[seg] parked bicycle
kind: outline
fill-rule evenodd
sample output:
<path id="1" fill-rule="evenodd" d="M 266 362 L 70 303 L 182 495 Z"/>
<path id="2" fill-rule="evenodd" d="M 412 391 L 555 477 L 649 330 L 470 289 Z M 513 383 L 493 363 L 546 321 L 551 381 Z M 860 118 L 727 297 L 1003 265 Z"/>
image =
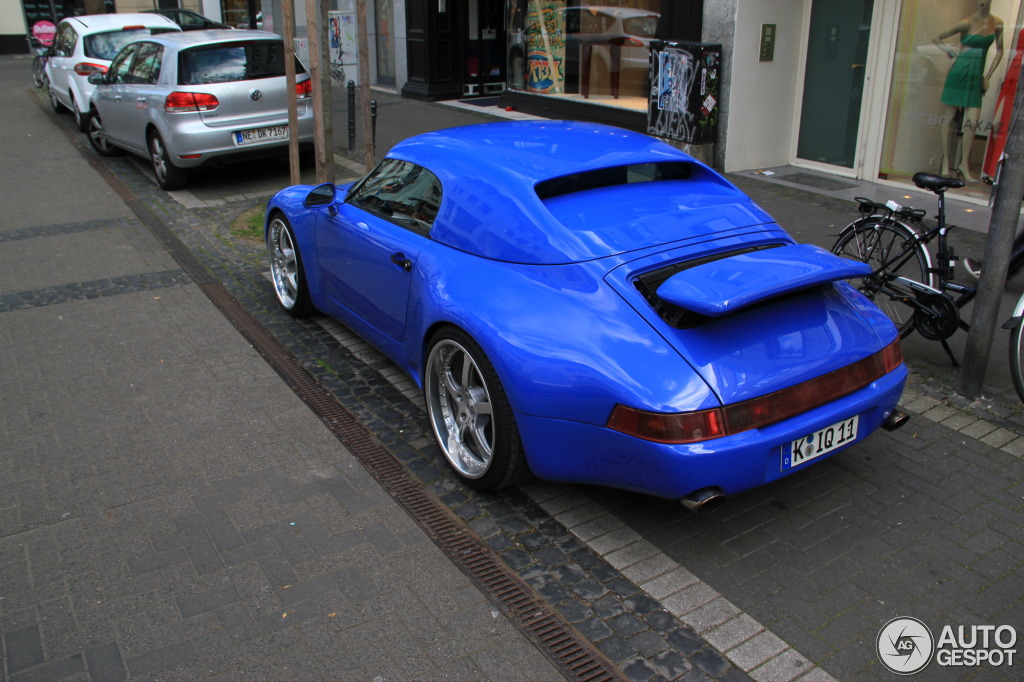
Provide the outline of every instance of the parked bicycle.
<path id="1" fill-rule="evenodd" d="M 46 72 L 45 70 L 49 55 L 49 47 L 43 45 L 37 40 L 30 35 L 29 41 L 33 56 L 32 68 L 33 82 L 36 88 L 43 88 L 47 81 Z"/>
<path id="2" fill-rule="evenodd" d="M 924 223 L 926 210 L 901 205 L 891 200 L 883 204 L 857 196 L 861 217 L 844 228 L 832 248 L 833 253 L 872 265 L 873 273 L 855 282 L 859 290 L 877 305 L 896 325 L 902 338 L 916 330 L 926 339 L 939 341 L 954 365 L 960 366 L 947 341 L 958 329 L 969 330 L 969 324 L 961 318 L 960 310 L 977 295 L 977 287 L 955 282 L 957 256 L 948 241 L 949 232 L 955 227 L 946 223 L 945 190 L 964 187 L 964 180 L 919 172 L 912 177 L 917 188 L 933 192 L 939 200 L 935 226 L 929 229 Z M 1015 307 L 1013 316 L 1002 326 L 1011 330 L 1009 358 L 1012 377 L 1019 397 L 1024 401 L 1024 299 L 1023 294 Z M 1021 261 L 1017 259 L 1010 262 L 1009 275 L 1021 267 Z M 934 263 L 928 246 L 933 240 L 938 244 Z"/>

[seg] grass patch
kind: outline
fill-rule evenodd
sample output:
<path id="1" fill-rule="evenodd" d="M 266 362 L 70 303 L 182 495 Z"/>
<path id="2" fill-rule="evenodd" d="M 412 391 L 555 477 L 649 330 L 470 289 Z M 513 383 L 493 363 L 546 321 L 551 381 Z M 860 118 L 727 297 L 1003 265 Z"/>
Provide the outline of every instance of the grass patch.
<path id="1" fill-rule="evenodd" d="M 264 226 L 265 206 L 259 205 L 245 211 L 238 216 L 232 223 L 230 231 L 232 236 L 247 242 L 263 244 L 264 238 Z"/>

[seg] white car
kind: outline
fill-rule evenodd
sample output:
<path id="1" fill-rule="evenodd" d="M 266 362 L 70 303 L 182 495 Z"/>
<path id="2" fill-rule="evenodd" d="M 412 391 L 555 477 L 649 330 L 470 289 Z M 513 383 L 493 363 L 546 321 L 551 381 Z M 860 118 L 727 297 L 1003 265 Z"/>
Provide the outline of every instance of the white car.
<path id="1" fill-rule="evenodd" d="M 146 13 L 124 13 L 77 16 L 65 18 L 58 25 L 46 68 L 50 101 L 55 111 L 70 109 L 80 130 L 84 132 L 87 128 L 90 97 L 95 87 L 87 81 L 91 73 L 105 73 L 115 55 L 127 44 L 137 39 L 159 33 L 181 31 L 180 27 L 168 17 Z"/>

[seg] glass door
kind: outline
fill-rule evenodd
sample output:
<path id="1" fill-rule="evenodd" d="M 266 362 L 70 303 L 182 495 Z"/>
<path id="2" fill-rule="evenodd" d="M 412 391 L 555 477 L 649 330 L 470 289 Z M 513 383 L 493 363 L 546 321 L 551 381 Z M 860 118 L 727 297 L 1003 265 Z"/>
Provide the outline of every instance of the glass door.
<path id="1" fill-rule="evenodd" d="M 796 155 L 799 160 L 853 170 L 857 168 L 863 101 L 868 68 L 869 42 L 872 24 L 873 0 L 812 0 L 802 101 Z"/>

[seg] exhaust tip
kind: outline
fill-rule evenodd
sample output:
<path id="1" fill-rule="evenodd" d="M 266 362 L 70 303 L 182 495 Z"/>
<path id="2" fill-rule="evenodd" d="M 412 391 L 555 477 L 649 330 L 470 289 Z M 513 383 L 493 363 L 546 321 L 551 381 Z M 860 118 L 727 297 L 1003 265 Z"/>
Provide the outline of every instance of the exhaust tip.
<path id="1" fill-rule="evenodd" d="M 888 431 L 893 431 L 903 426 L 911 417 L 897 408 L 894 408 L 884 420 L 881 427 Z"/>
<path id="2" fill-rule="evenodd" d="M 691 493 L 684 497 L 680 500 L 681 504 L 686 508 L 694 512 L 710 512 L 722 505 L 726 501 L 726 496 L 723 490 L 716 486 L 712 486 Z"/>

